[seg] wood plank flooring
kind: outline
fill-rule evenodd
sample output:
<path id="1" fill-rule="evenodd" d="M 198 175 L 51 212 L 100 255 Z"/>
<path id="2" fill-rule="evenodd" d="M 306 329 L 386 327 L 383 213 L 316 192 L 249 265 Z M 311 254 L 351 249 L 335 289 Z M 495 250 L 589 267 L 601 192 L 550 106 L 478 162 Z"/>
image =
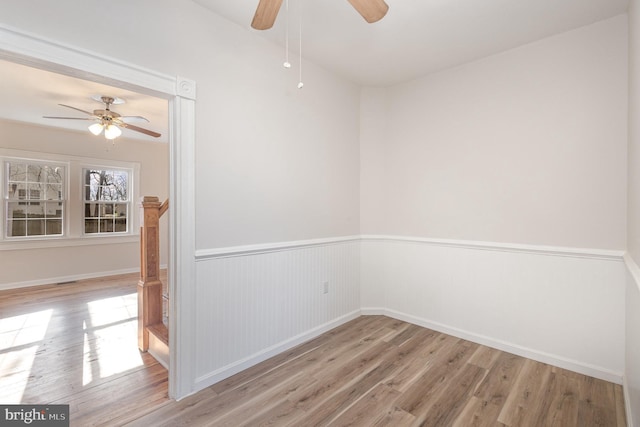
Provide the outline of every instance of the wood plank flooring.
<path id="1" fill-rule="evenodd" d="M 72 426 L 117 425 L 139 416 L 141 408 L 153 408 L 169 401 L 167 394 L 167 371 L 149 354 L 139 352 L 137 345 L 137 289 L 138 273 L 119 276 L 0 292 L 0 403 L 69 404 Z"/>
<path id="2" fill-rule="evenodd" d="M 170 402 L 131 423 L 136 426 L 333 426 L 559 426 L 626 426 L 621 386 L 557 368 L 403 322 L 380 316 L 363 316 L 309 342 L 251 368 L 179 402 Z"/>
<path id="3" fill-rule="evenodd" d="M 0 403 L 70 403 L 72 426 L 106 425 L 161 426 L 474 426 L 626 426 L 621 386 L 533 361 L 403 322 L 380 316 L 363 316 L 178 402 L 167 399 L 167 373 L 150 355 L 138 353 L 136 341 L 136 275 L 0 292 Z"/>

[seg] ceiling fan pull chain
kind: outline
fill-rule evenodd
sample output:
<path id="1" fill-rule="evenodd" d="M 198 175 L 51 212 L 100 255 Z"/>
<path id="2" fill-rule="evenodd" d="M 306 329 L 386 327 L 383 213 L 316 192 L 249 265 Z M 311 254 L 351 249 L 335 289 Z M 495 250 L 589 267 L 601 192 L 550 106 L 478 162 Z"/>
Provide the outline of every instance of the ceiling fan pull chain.
<path id="1" fill-rule="evenodd" d="M 300 89 L 304 86 L 304 84 L 302 80 L 302 0 L 300 0 L 299 3 L 299 82 L 297 86 L 299 90 Z"/>
<path id="2" fill-rule="evenodd" d="M 291 65 L 289 61 L 289 0 L 285 0 L 285 61 L 283 65 L 287 69 L 291 67 Z"/>

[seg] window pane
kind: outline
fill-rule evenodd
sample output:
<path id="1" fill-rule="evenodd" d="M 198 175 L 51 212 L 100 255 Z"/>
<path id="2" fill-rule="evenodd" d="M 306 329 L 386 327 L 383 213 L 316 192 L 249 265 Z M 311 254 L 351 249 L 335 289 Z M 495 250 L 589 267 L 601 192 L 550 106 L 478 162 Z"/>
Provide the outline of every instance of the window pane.
<path id="1" fill-rule="evenodd" d="M 43 199 L 48 200 L 62 200 L 62 185 L 60 184 L 47 184 L 44 190 Z"/>
<path id="2" fill-rule="evenodd" d="M 85 233 L 88 234 L 98 233 L 99 232 L 98 221 L 97 219 L 85 219 Z"/>
<path id="3" fill-rule="evenodd" d="M 129 205 L 128 200 L 129 172 L 117 170 L 84 169 L 84 197 L 86 202 L 84 207 L 85 227 L 85 233 L 119 233 L 128 231 L 127 217 Z"/>
<path id="4" fill-rule="evenodd" d="M 30 219 L 34 219 L 44 218 L 44 204 L 42 204 L 38 202 L 27 202 L 26 205 L 26 210 L 27 218 Z"/>
<path id="5" fill-rule="evenodd" d="M 10 199 L 25 200 L 27 197 L 27 183 L 10 183 L 8 190 L 8 196 Z"/>
<path id="6" fill-rule="evenodd" d="M 62 235 L 64 212 L 65 167 L 53 164 L 48 164 L 44 162 L 10 161 L 6 163 L 8 179 L 3 192 L 7 197 L 5 201 L 6 222 L 5 227 L 7 237 L 21 237 L 52 235 Z M 44 202 L 44 200 L 55 200 L 55 202 Z"/>
<path id="7" fill-rule="evenodd" d="M 46 222 L 46 235 L 61 235 L 62 233 L 62 220 L 54 219 L 47 219 Z"/>
<path id="8" fill-rule="evenodd" d="M 106 219 L 101 219 L 100 222 L 100 232 L 102 233 L 109 232 L 109 233 L 114 231 L 113 224 L 113 220 L 112 218 L 108 218 Z"/>
<path id="9" fill-rule="evenodd" d="M 86 203 L 85 206 L 85 218 L 95 218 L 99 217 L 100 211 L 100 205 L 96 203 Z"/>
<path id="10" fill-rule="evenodd" d="M 127 204 L 123 204 L 122 203 L 118 204 L 114 204 L 114 216 L 119 217 L 125 217 L 126 219 L 127 213 Z"/>
<path id="11" fill-rule="evenodd" d="M 29 191 L 28 192 L 28 199 L 31 200 L 39 200 L 41 199 L 42 191 L 42 185 L 40 184 L 28 184 Z"/>
<path id="12" fill-rule="evenodd" d="M 128 172 L 124 171 L 94 170 L 85 170 L 85 200 L 90 201 L 128 201 Z"/>
<path id="13" fill-rule="evenodd" d="M 116 218 L 115 221 L 115 232 L 127 232 L 127 225 L 126 218 Z"/>
<path id="14" fill-rule="evenodd" d="M 62 217 L 62 203 L 58 202 L 48 202 L 46 203 L 45 204 L 45 214 L 47 218 L 57 218 L 61 219 Z"/>
<path id="15" fill-rule="evenodd" d="M 59 166 L 45 166 L 46 182 L 50 184 L 62 184 L 63 180 L 64 168 Z"/>
<path id="16" fill-rule="evenodd" d="M 26 236 L 26 220 L 7 220 L 7 237 L 15 237 Z"/>
<path id="17" fill-rule="evenodd" d="M 7 203 L 7 219 L 22 219 L 26 218 L 26 203 L 12 202 Z"/>
<path id="18" fill-rule="evenodd" d="M 22 163 L 8 162 L 9 176 L 9 181 L 26 181 L 26 165 Z"/>
<path id="19" fill-rule="evenodd" d="M 27 182 L 46 182 L 46 176 L 44 173 L 44 166 L 40 164 L 27 164 Z"/>
<path id="20" fill-rule="evenodd" d="M 29 236 L 44 235 L 45 227 L 45 221 L 42 219 L 28 219 L 27 222 L 27 236 Z"/>

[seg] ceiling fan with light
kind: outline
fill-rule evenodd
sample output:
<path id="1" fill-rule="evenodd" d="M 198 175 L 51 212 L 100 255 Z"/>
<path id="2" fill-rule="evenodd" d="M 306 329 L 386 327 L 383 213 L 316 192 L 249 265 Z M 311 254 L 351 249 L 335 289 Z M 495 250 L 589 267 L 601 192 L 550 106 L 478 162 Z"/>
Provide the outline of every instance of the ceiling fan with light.
<path id="1" fill-rule="evenodd" d="M 282 3 L 282 0 L 260 0 L 251 25 L 254 29 L 261 30 L 269 29 L 273 26 Z M 377 22 L 385 16 L 389 8 L 384 0 L 348 0 L 360 15 L 369 23 Z"/>
<path id="2" fill-rule="evenodd" d="M 107 96 L 95 96 L 91 98 L 105 104 L 105 109 L 97 109 L 92 112 L 64 104 L 58 104 L 58 105 L 78 111 L 88 115 L 90 117 L 72 117 L 44 116 L 44 118 L 53 119 L 84 120 L 96 121 L 88 129 L 95 135 L 100 135 L 104 130 L 104 135 L 106 139 L 112 140 L 118 137 L 122 134 L 121 128 L 132 130 L 138 132 L 157 138 L 161 136 L 161 134 L 147 129 L 136 126 L 130 123 L 132 121 L 143 121 L 148 122 L 149 120 L 141 116 L 123 116 L 110 109 L 111 105 L 123 104 L 125 101 L 119 98 Z"/>

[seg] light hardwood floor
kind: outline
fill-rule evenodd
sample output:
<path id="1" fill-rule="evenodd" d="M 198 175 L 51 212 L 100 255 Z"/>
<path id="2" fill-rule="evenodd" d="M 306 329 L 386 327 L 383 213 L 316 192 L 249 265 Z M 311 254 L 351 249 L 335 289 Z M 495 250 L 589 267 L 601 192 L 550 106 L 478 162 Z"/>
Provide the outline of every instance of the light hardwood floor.
<path id="1" fill-rule="evenodd" d="M 380 316 L 363 316 L 178 402 L 166 399 L 166 371 L 149 356 L 137 352 L 135 341 L 135 278 L 130 285 L 125 275 L 110 280 L 35 288 L 14 292 L 0 292 L 0 344 L 0 402 L 71 403 L 72 425 L 199 426 L 447 426 L 625 426 L 622 390 L 620 386 L 536 362 L 403 322 Z"/>
<path id="2" fill-rule="evenodd" d="M 137 350 L 137 273 L 119 276 L 0 292 L 0 403 L 70 404 L 71 426 L 118 425 L 138 416 L 141 408 L 151 408 L 167 402 L 167 371 L 151 356 Z"/>

